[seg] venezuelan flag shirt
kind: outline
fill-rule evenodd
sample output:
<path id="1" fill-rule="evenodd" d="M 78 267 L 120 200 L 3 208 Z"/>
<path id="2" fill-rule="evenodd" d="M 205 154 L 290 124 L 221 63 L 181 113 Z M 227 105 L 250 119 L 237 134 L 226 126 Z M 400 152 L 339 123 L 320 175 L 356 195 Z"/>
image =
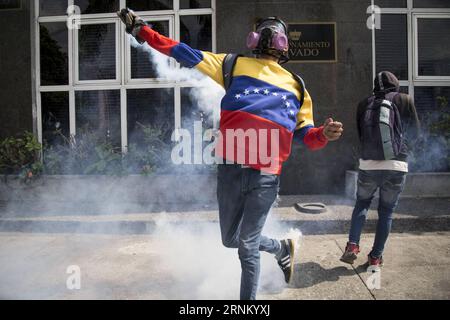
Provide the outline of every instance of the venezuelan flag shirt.
<path id="1" fill-rule="evenodd" d="M 303 143 L 311 150 L 317 150 L 322 148 L 328 143 L 323 134 L 323 127 L 314 128 L 312 101 L 308 92 L 305 88 L 304 104 L 300 107 L 301 93 L 300 86 L 291 73 L 274 61 L 265 59 L 241 57 L 237 61 L 233 76 L 233 80 L 221 103 L 220 137 L 215 150 L 217 157 L 221 157 L 229 162 L 240 164 L 272 174 L 280 174 L 283 162 L 287 160 L 291 152 L 291 146 L 294 138 Z M 222 68 L 223 61 L 226 55 L 197 50 L 159 34 L 147 26 L 143 26 L 138 36 L 143 39 L 156 50 L 175 59 L 184 67 L 195 68 L 210 77 L 220 85 L 224 87 Z"/>

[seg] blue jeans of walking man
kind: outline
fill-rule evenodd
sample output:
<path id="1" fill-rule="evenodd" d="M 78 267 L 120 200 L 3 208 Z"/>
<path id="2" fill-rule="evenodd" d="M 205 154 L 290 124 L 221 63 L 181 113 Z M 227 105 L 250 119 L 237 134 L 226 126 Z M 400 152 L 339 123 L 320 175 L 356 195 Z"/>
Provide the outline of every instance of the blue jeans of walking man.
<path id="1" fill-rule="evenodd" d="M 255 300 L 256 296 L 260 271 L 260 251 L 276 254 L 280 249 L 279 241 L 262 236 L 262 231 L 271 208 L 277 198 L 279 187 L 279 176 L 262 174 L 260 171 L 232 164 L 224 164 L 218 166 L 218 183 L 217 192 L 221 233 L 224 246 L 231 248 L 238 248 L 238 253 L 242 268 L 240 295 L 241 300 Z"/>
<path id="2" fill-rule="evenodd" d="M 357 201 L 352 216 L 351 227 L 349 237 L 349 242 L 359 245 L 361 233 L 366 219 L 367 213 L 375 193 L 379 189 L 378 219 L 375 238 L 372 250 L 370 254 L 373 258 L 380 258 L 383 253 L 385 245 L 391 229 L 393 212 L 397 205 L 399 197 L 404 188 L 406 177 L 406 172 L 387 170 L 360 170 L 358 180 Z"/>

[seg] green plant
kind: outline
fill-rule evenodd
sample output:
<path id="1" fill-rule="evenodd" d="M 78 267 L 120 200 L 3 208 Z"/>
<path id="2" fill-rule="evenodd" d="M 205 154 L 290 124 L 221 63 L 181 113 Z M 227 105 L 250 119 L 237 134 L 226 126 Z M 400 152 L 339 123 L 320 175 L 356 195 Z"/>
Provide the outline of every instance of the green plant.
<path id="1" fill-rule="evenodd" d="M 438 102 L 440 107 L 438 111 L 438 116 L 434 123 L 430 124 L 430 132 L 432 135 L 445 137 L 448 140 L 450 137 L 450 113 L 449 102 L 446 97 L 437 97 Z"/>
<path id="2" fill-rule="evenodd" d="M 123 173 L 121 162 L 122 154 L 120 148 L 115 146 L 106 138 L 85 128 L 80 129 L 76 137 L 72 136 L 68 137 L 64 136 L 60 131 L 53 132 L 58 138 L 59 143 L 54 145 L 44 144 L 44 156 L 45 172 L 49 174 L 84 174 L 91 175 L 95 174 L 114 175 Z"/>
<path id="3" fill-rule="evenodd" d="M 439 111 L 439 115 L 436 121 L 431 125 L 430 130 L 431 134 L 442 138 L 443 142 L 446 146 L 446 150 L 443 152 L 446 154 L 447 168 L 448 171 L 450 168 L 450 108 L 448 99 L 444 96 L 437 97 L 440 107 Z"/>
<path id="4" fill-rule="evenodd" d="M 17 137 L 9 137 L 1 141 L 0 142 L 0 172 L 4 174 L 18 174 L 28 179 L 41 173 L 42 171 L 42 166 L 40 154 L 42 147 L 33 134 L 29 132 L 26 132 Z"/>
<path id="5" fill-rule="evenodd" d="M 120 163 L 122 155 L 119 150 L 118 152 L 110 143 L 104 143 L 94 148 L 96 157 L 95 162 L 87 166 L 84 170 L 84 174 L 121 174 L 122 172 Z"/>
<path id="6" fill-rule="evenodd" d="M 138 173 L 148 175 L 168 167 L 170 162 L 171 145 L 163 140 L 163 138 L 167 133 L 167 129 L 162 126 L 152 126 L 144 125 L 138 122 L 137 121 L 138 131 L 138 135 L 137 139 L 140 143 L 131 143 L 128 147 L 127 153 L 124 156 L 123 162 L 125 167 L 129 173 Z"/>
<path id="7" fill-rule="evenodd" d="M 160 171 L 168 167 L 170 162 L 171 144 L 164 142 L 163 137 L 168 134 L 168 130 L 161 126 L 148 126 L 138 123 L 137 138 L 138 143 L 134 143 L 130 144 L 126 153 L 122 153 L 121 148 L 114 145 L 111 140 L 87 128 L 79 129 L 76 136 L 66 137 L 57 129 L 53 134 L 53 140 L 58 142 L 51 145 L 47 143 L 44 146 L 44 155 L 45 173 L 50 174 L 123 175 L 133 173 L 147 175 Z"/>

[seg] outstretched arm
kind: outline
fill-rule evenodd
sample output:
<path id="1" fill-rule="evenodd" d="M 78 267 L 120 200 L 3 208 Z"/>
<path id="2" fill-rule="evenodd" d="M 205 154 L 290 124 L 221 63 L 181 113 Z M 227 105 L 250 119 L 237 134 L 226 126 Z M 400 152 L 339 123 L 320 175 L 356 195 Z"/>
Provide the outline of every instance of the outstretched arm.
<path id="1" fill-rule="evenodd" d="M 165 55 L 166 55 L 175 59 L 184 67 L 191 68 L 195 67 L 200 71 L 210 77 L 223 87 L 222 63 L 226 54 L 216 54 L 209 52 L 197 50 L 192 48 L 185 43 L 179 42 L 164 36 L 153 30 L 140 18 L 132 11 L 127 9 L 123 9 L 117 14 L 126 25 L 127 32 L 134 36 L 140 43 L 147 42 L 151 47 Z"/>
<path id="2" fill-rule="evenodd" d="M 327 119 L 324 125 L 318 128 L 314 127 L 312 100 L 307 90 L 305 90 L 305 99 L 297 118 L 297 128 L 294 134 L 294 139 L 298 142 L 302 143 L 308 147 L 308 149 L 315 151 L 324 148 L 328 143 L 328 141 L 334 141 L 339 139 L 343 131 L 342 123 L 336 122 L 332 119 Z"/>
<path id="3" fill-rule="evenodd" d="M 223 86 L 222 63 L 226 54 L 214 54 L 210 52 L 202 51 L 192 48 L 185 43 L 179 42 L 164 36 L 153 30 L 148 26 L 143 26 L 138 35 L 148 43 L 152 47 L 162 53 L 175 59 L 184 67 L 191 68 L 195 67 L 200 71 L 210 77 L 221 85 Z"/>

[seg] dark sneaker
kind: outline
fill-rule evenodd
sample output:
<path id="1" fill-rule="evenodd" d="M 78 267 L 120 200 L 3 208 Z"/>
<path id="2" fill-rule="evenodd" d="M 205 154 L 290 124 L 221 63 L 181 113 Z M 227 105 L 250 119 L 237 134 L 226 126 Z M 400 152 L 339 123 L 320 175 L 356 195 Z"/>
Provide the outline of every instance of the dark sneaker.
<path id="1" fill-rule="evenodd" d="M 295 253 L 294 243 L 292 239 L 285 240 L 280 240 L 281 248 L 280 252 L 276 257 L 278 264 L 283 272 L 285 277 L 285 281 L 289 284 L 292 278 L 294 271 L 294 251 Z"/>
<path id="2" fill-rule="evenodd" d="M 360 252 L 359 245 L 352 243 L 348 242 L 344 253 L 340 259 L 342 262 L 350 264 L 354 264 L 354 262 L 357 258 L 357 254 Z"/>
<path id="3" fill-rule="evenodd" d="M 370 268 L 376 270 L 383 266 L 383 264 L 384 262 L 382 257 L 377 258 L 373 257 L 369 254 L 368 257 L 368 268 Z"/>

